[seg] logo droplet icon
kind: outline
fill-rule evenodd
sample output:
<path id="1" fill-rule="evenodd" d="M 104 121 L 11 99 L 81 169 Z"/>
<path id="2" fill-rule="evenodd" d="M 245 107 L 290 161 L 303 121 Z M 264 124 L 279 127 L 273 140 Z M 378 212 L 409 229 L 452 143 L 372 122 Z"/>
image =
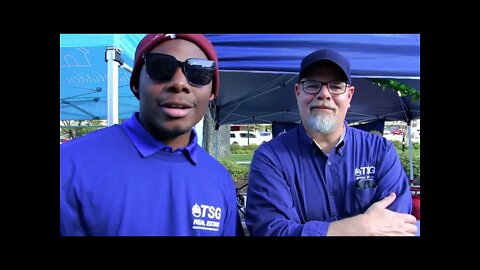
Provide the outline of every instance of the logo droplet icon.
<path id="1" fill-rule="evenodd" d="M 192 208 L 192 215 L 197 218 L 200 217 L 201 213 L 201 209 L 196 202 L 195 204 Z"/>

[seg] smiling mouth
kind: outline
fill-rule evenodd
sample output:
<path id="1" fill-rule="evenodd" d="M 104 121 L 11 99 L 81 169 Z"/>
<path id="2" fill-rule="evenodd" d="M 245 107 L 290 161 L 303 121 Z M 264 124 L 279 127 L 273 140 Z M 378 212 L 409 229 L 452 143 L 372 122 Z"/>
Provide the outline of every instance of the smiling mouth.
<path id="1" fill-rule="evenodd" d="M 183 104 L 177 104 L 167 103 L 161 105 L 161 108 L 163 112 L 164 113 L 168 116 L 172 118 L 181 118 L 186 116 L 191 112 L 193 108 L 191 105 Z"/>
<path id="2" fill-rule="evenodd" d="M 163 105 L 163 107 L 170 108 L 179 109 L 183 109 L 190 108 L 190 106 L 183 105 L 177 104 L 167 104 Z"/>

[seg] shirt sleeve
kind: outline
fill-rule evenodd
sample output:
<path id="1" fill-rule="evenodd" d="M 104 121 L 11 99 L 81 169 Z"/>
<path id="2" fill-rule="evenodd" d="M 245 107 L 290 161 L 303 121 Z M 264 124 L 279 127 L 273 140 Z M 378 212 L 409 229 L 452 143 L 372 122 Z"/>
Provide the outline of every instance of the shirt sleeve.
<path id="1" fill-rule="evenodd" d="M 67 155 L 61 155 L 60 170 L 60 236 L 82 236 L 86 235 L 85 231 L 81 225 L 80 210 L 80 205 L 77 197 L 75 193 L 73 172 L 74 168 L 73 162 L 69 159 L 65 157 Z"/>
<path id="2" fill-rule="evenodd" d="M 387 207 L 390 210 L 397 212 L 411 214 L 412 210 L 412 197 L 408 178 L 393 144 L 391 142 L 387 141 L 386 151 L 384 156 L 380 155 L 378 157 L 377 164 L 378 164 L 376 173 L 379 179 L 379 185 L 380 197 L 377 199 L 380 200 L 387 196 L 392 192 L 396 192 L 396 198 L 394 202 Z"/>
<path id="3" fill-rule="evenodd" d="M 290 189 L 284 177 L 284 173 L 278 164 L 280 164 L 275 158 L 273 153 L 266 153 L 270 149 L 266 147 L 259 147 L 255 152 L 251 162 L 247 193 L 247 197 L 245 219 L 248 230 L 252 236 L 325 236 L 330 222 L 316 221 L 309 221 L 303 224 L 293 204 L 293 200 Z"/>

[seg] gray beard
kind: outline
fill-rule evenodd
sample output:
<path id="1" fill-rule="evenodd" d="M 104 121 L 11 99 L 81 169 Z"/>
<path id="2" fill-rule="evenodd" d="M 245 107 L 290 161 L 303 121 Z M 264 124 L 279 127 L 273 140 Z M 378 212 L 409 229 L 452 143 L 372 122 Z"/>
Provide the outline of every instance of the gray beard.
<path id="1" fill-rule="evenodd" d="M 314 115 L 310 115 L 308 122 L 309 127 L 315 131 L 325 135 L 328 135 L 334 132 L 337 126 L 337 119 L 335 116 L 331 117 L 326 116 L 321 113 Z"/>

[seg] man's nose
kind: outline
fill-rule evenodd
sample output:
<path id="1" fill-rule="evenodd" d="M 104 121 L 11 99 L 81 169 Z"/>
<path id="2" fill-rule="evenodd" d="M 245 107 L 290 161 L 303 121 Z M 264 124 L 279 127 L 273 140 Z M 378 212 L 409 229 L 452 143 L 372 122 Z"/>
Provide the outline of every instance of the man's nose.
<path id="1" fill-rule="evenodd" d="M 178 67 L 175 72 L 173 76 L 170 81 L 172 88 L 176 89 L 178 92 L 183 91 L 189 91 L 189 84 L 185 74 L 184 74 L 182 69 L 180 68 L 182 67 Z"/>
<path id="2" fill-rule="evenodd" d="M 328 89 L 327 84 L 323 84 L 320 89 L 316 96 L 317 99 L 327 99 L 331 98 L 331 95 Z"/>

